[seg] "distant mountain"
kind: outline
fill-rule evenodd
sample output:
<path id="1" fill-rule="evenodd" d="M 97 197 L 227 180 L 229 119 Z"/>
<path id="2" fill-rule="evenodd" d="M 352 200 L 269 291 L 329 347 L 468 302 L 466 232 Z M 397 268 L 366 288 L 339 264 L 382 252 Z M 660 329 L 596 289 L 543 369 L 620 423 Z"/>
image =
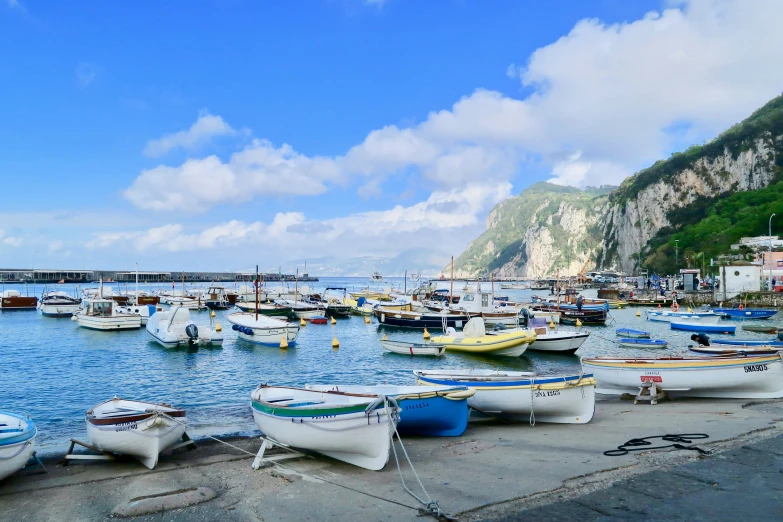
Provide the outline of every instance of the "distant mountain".
<path id="1" fill-rule="evenodd" d="M 307 272 L 312 276 L 331 277 L 343 276 L 354 277 L 369 277 L 376 271 L 387 277 L 398 276 L 404 276 L 406 269 L 409 274 L 419 272 L 426 276 L 432 276 L 439 272 L 444 263 L 448 262 L 445 255 L 425 249 L 410 249 L 392 258 L 367 256 L 343 259 L 335 257 L 328 257 L 301 259 L 284 263 L 281 267 L 268 268 L 267 271 L 276 272 L 279 268 L 284 273 L 295 273 L 297 267 L 302 272 L 306 266 Z"/>

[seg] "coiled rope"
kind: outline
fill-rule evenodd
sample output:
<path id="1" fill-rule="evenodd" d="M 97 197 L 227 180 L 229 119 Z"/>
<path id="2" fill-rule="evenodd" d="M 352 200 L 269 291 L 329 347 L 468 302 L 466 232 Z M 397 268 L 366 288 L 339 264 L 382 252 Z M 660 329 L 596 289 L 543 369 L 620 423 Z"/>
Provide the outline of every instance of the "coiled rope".
<path id="1" fill-rule="evenodd" d="M 668 448 L 697 451 L 702 455 L 709 455 L 712 453 L 695 446 L 686 446 L 683 444 L 691 444 L 693 440 L 707 439 L 710 436 L 706 434 L 666 434 L 632 439 L 612 450 L 603 452 L 605 456 L 623 456 L 634 451 L 644 451 Z M 660 439 L 667 442 L 672 442 L 673 444 L 658 446 L 652 446 L 648 439 Z"/>

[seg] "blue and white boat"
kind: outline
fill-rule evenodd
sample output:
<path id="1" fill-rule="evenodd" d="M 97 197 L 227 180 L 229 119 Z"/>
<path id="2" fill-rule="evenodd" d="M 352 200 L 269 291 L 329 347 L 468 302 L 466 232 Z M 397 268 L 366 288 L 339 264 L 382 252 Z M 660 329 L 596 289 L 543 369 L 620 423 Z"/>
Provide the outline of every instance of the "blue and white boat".
<path id="1" fill-rule="evenodd" d="M 305 388 L 316 391 L 336 391 L 353 394 L 372 395 L 382 395 L 395 399 L 400 409 L 400 417 L 397 428 L 401 435 L 428 436 L 449 436 L 453 437 L 462 435 L 466 429 L 469 416 L 468 398 L 476 393 L 465 386 L 404 386 L 382 385 L 371 386 L 349 385 L 307 385 Z"/>
<path id="2" fill-rule="evenodd" d="M 670 321 L 670 328 L 673 330 L 681 330 L 693 332 L 728 334 L 734 334 L 736 330 L 736 325 L 722 324 L 708 324 L 685 322 Z"/>
<path id="3" fill-rule="evenodd" d="M 620 328 L 616 329 L 616 335 L 625 338 L 649 339 L 651 336 L 650 332 L 638 330 L 627 328 Z"/>
<path id="4" fill-rule="evenodd" d="M 732 346 L 689 346 L 690 351 L 701 355 L 716 356 L 762 356 L 777 355 L 779 350 L 765 346 L 746 347 Z"/>
<path id="5" fill-rule="evenodd" d="M 34 448 L 37 429 L 31 420 L 21 415 L 5 412 L 0 412 L 0 481 L 23 468 L 34 453 Z"/>
<path id="6" fill-rule="evenodd" d="M 745 319 L 769 319 L 777 314 L 777 310 L 740 308 L 715 308 L 714 312 L 724 317 L 738 320 Z"/>
<path id="7" fill-rule="evenodd" d="M 621 347 L 638 348 L 664 348 L 668 346 L 667 341 L 663 340 L 655 340 L 639 338 L 621 338 L 618 343 Z"/>
<path id="8" fill-rule="evenodd" d="M 756 340 L 744 339 L 720 339 L 718 340 L 711 340 L 711 344 L 740 346 L 764 346 L 779 347 L 783 348 L 783 342 L 773 339 Z"/>
<path id="9" fill-rule="evenodd" d="M 651 321 L 662 322 L 670 322 L 674 321 L 687 322 L 696 322 L 704 324 L 717 324 L 723 316 L 711 311 L 707 312 L 700 312 L 676 311 L 660 309 L 656 310 L 647 310 L 647 319 Z"/>
<path id="10" fill-rule="evenodd" d="M 226 320 L 232 324 L 232 330 L 237 332 L 239 338 L 248 342 L 269 346 L 277 346 L 283 345 L 293 346 L 298 336 L 300 327 L 298 323 L 291 323 L 262 315 L 243 312 L 236 312 L 226 316 Z"/>

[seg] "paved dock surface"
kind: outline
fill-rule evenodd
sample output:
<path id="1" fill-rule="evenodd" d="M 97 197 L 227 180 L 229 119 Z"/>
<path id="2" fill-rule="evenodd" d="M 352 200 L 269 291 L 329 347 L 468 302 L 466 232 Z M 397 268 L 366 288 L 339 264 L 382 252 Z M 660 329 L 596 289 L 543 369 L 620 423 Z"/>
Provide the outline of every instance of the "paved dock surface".
<path id="1" fill-rule="evenodd" d="M 462 521 L 495 520 L 567 520 L 579 516 L 585 519 L 648 520 L 764 520 L 783 519 L 779 506 L 783 505 L 783 401 L 678 400 L 651 406 L 613 399 L 598 401 L 593 422 L 583 425 L 472 423 L 465 435 L 455 438 L 405 438 L 405 446 L 426 489 L 447 513 Z M 134 460 L 78 462 L 65 467 L 50 460 L 48 475 L 25 471 L 0 483 L 0 511 L 3 521 L 75 521 L 112 520 L 111 511 L 135 498 L 200 487 L 213 489 L 217 497 L 201 504 L 133 518 L 138 521 L 402 520 L 420 520 L 417 501 L 402 489 L 393 458 L 381 472 L 371 472 L 320 456 L 299 458 L 261 470 L 250 469 L 253 457 L 230 447 L 204 441 L 196 451 L 179 450 L 163 457 L 157 469 L 149 471 Z M 701 459 L 692 451 L 660 450 L 607 458 L 602 453 L 635 438 L 668 433 L 706 433 L 711 437 L 698 446 L 716 453 Z M 254 454 L 260 445 L 258 439 L 246 438 L 229 442 Z M 408 467 L 404 467 L 406 481 L 413 488 L 416 482 Z"/>

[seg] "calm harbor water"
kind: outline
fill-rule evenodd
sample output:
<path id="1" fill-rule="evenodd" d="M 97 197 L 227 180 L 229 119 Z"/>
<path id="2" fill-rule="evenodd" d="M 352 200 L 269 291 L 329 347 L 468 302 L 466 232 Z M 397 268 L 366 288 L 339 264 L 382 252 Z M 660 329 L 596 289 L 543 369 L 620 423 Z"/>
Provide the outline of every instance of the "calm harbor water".
<path id="1" fill-rule="evenodd" d="M 43 318 L 38 311 L 7 311 L 0 313 L 0 411 L 27 412 L 39 426 L 39 450 L 43 453 L 59 452 L 71 437 L 85 438 L 83 415 L 89 408 L 114 396 L 170 403 L 187 408 L 191 434 L 253 433 L 255 429 L 249 407 L 249 393 L 260 383 L 300 386 L 307 383 L 392 384 L 413 384 L 412 369 L 461 368 L 485 368 L 531 371 L 541 374 L 579 372 L 581 356 L 612 355 L 632 356 L 687 352 L 690 333 L 670 331 L 668 323 L 646 322 L 643 309 L 611 310 L 611 324 L 605 327 L 582 327 L 592 335 L 575 356 L 551 355 L 529 351 L 519 358 L 474 356 L 451 353 L 442 358 L 413 357 L 384 353 L 377 341 L 385 334 L 390 338 L 421 339 L 421 332 L 365 324 L 360 316 L 338 319 L 337 325 L 308 325 L 302 329 L 296 346 L 285 350 L 254 345 L 239 340 L 224 317 L 229 311 L 217 311 L 217 319 L 224 328 L 225 341 L 222 348 L 166 349 L 153 342 L 144 328 L 134 331 L 104 332 L 87 330 L 68 319 Z M 619 326 L 651 331 L 653 337 L 670 342 L 668 350 L 635 350 L 618 347 L 615 331 Z M 365 278 L 324 278 L 318 283 L 309 283 L 316 291 L 328 285 L 358 290 L 371 283 Z M 534 292 L 497 290 L 496 295 L 508 295 L 511 299 L 529 301 Z M 772 336 L 737 330 L 737 338 L 764 339 Z M 209 321 L 208 311 L 192 312 L 193 319 L 201 325 Z M 336 335 L 341 348 L 332 350 L 331 341 Z M 61 285 L 57 288 L 72 292 L 72 285 Z M 20 285 L 5 285 L 5 289 L 20 289 Z M 781 324 L 776 317 L 766 323 Z M 637 310 L 643 311 L 641 319 L 635 316 Z"/>

